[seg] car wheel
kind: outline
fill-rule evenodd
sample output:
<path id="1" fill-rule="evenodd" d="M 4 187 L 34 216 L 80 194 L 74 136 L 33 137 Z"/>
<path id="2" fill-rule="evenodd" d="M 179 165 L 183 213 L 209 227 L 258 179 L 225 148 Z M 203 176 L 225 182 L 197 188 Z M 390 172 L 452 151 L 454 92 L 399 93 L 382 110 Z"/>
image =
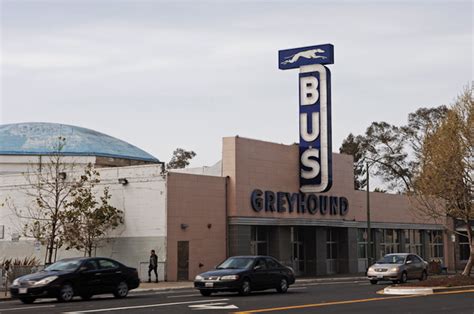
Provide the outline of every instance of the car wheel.
<path id="1" fill-rule="evenodd" d="M 123 281 L 121 281 L 117 286 L 113 294 L 117 298 L 124 298 L 128 295 L 128 291 L 129 291 L 127 283 Z"/>
<path id="2" fill-rule="evenodd" d="M 25 297 L 23 298 L 19 298 L 22 303 L 26 304 L 30 304 L 35 303 L 33 302 L 37 299 L 33 297 Z"/>
<path id="3" fill-rule="evenodd" d="M 378 281 L 376 280 L 370 280 L 370 283 L 373 285 L 377 284 Z"/>
<path id="4" fill-rule="evenodd" d="M 62 285 L 59 292 L 59 296 L 57 297 L 58 301 L 63 302 L 68 302 L 72 300 L 74 296 L 74 291 L 72 285 L 68 283 L 67 283 L 63 285 Z"/>
<path id="5" fill-rule="evenodd" d="M 244 279 L 241 286 L 239 291 L 239 295 L 241 295 L 245 296 L 250 294 L 251 293 L 251 289 L 250 282 L 248 279 Z"/>
<path id="6" fill-rule="evenodd" d="M 80 296 L 82 300 L 89 300 L 91 299 L 93 295 L 88 293 L 86 294 L 81 294 Z"/>
<path id="7" fill-rule="evenodd" d="M 288 289 L 288 283 L 286 278 L 282 278 L 280 281 L 279 286 L 275 289 L 280 293 L 286 293 Z"/>
<path id="8" fill-rule="evenodd" d="M 427 272 L 425 271 L 423 271 L 421 276 L 419 280 L 422 281 L 426 280 L 427 278 Z"/>
<path id="9" fill-rule="evenodd" d="M 213 293 L 210 291 L 204 290 L 200 290 L 200 292 L 202 296 L 206 296 L 207 297 L 211 295 Z"/>
<path id="10" fill-rule="evenodd" d="M 408 278 L 407 277 L 407 273 L 405 272 L 403 272 L 401 276 L 400 283 L 406 283 Z"/>

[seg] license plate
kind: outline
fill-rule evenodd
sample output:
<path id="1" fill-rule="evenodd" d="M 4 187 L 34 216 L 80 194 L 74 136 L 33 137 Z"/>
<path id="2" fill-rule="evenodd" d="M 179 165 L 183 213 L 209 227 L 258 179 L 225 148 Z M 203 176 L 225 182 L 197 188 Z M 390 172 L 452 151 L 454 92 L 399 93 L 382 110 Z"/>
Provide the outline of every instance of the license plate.
<path id="1" fill-rule="evenodd" d="M 206 284 L 205 282 L 205 287 L 213 287 L 214 285 L 215 284 L 211 282 L 207 282 Z"/>
<path id="2" fill-rule="evenodd" d="M 377 275 L 377 278 L 383 278 L 383 275 Z"/>
<path id="3" fill-rule="evenodd" d="M 19 294 L 26 294 L 28 290 L 28 288 L 19 288 Z"/>

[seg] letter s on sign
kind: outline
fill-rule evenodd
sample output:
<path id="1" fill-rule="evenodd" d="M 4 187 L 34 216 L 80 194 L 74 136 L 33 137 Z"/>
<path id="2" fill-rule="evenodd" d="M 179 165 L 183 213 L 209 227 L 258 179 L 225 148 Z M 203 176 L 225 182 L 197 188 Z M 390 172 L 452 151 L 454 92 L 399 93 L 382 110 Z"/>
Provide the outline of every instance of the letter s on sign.
<path id="1" fill-rule="evenodd" d="M 259 212 L 263 209 L 264 204 L 263 203 L 263 199 L 262 197 L 263 193 L 261 190 L 257 189 L 256 189 L 252 192 L 251 197 L 251 204 L 254 211 Z"/>
<path id="2" fill-rule="evenodd" d="M 307 170 L 301 169 L 301 177 L 305 179 L 312 179 L 318 176 L 320 172 L 320 165 L 318 161 L 313 159 L 310 159 L 310 157 L 314 157 L 319 158 L 319 151 L 318 149 L 310 148 L 303 152 L 301 156 L 301 164 L 306 167 L 313 169 L 308 171 Z"/>

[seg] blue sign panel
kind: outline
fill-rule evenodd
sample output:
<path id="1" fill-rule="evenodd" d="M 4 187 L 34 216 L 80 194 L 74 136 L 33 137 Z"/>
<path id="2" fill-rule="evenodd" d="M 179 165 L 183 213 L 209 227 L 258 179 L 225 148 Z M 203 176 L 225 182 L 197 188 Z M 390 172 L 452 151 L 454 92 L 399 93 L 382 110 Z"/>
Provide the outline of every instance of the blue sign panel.
<path id="1" fill-rule="evenodd" d="M 281 50 L 279 52 L 279 69 L 285 70 L 288 69 L 298 68 L 305 65 L 318 64 L 334 64 L 333 44 L 325 44 L 321 45 Z"/>
<path id="2" fill-rule="evenodd" d="M 331 104 L 330 73 L 329 69 L 320 64 L 305 67 L 300 69 L 299 79 L 300 101 L 300 120 L 299 118 L 300 132 L 299 158 L 300 164 L 300 191 L 304 193 L 315 193 L 328 191 L 331 187 L 332 179 L 332 161 L 331 128 Z"/>

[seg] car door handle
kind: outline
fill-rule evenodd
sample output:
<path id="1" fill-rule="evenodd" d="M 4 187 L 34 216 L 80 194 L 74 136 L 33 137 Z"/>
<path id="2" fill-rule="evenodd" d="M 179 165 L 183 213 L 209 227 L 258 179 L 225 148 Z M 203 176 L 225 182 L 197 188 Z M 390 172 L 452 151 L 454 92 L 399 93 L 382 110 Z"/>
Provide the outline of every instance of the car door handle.
<path id="1" fill-rule="evenodd" d="M 123 273 L 121 271 L 117 271 L 114 273 Z"/>
<path id="2" fill-rule="evenodd" d="M 95 276 L 97 276 L 101 275 L 101 273 L 95 273 Z"/>

